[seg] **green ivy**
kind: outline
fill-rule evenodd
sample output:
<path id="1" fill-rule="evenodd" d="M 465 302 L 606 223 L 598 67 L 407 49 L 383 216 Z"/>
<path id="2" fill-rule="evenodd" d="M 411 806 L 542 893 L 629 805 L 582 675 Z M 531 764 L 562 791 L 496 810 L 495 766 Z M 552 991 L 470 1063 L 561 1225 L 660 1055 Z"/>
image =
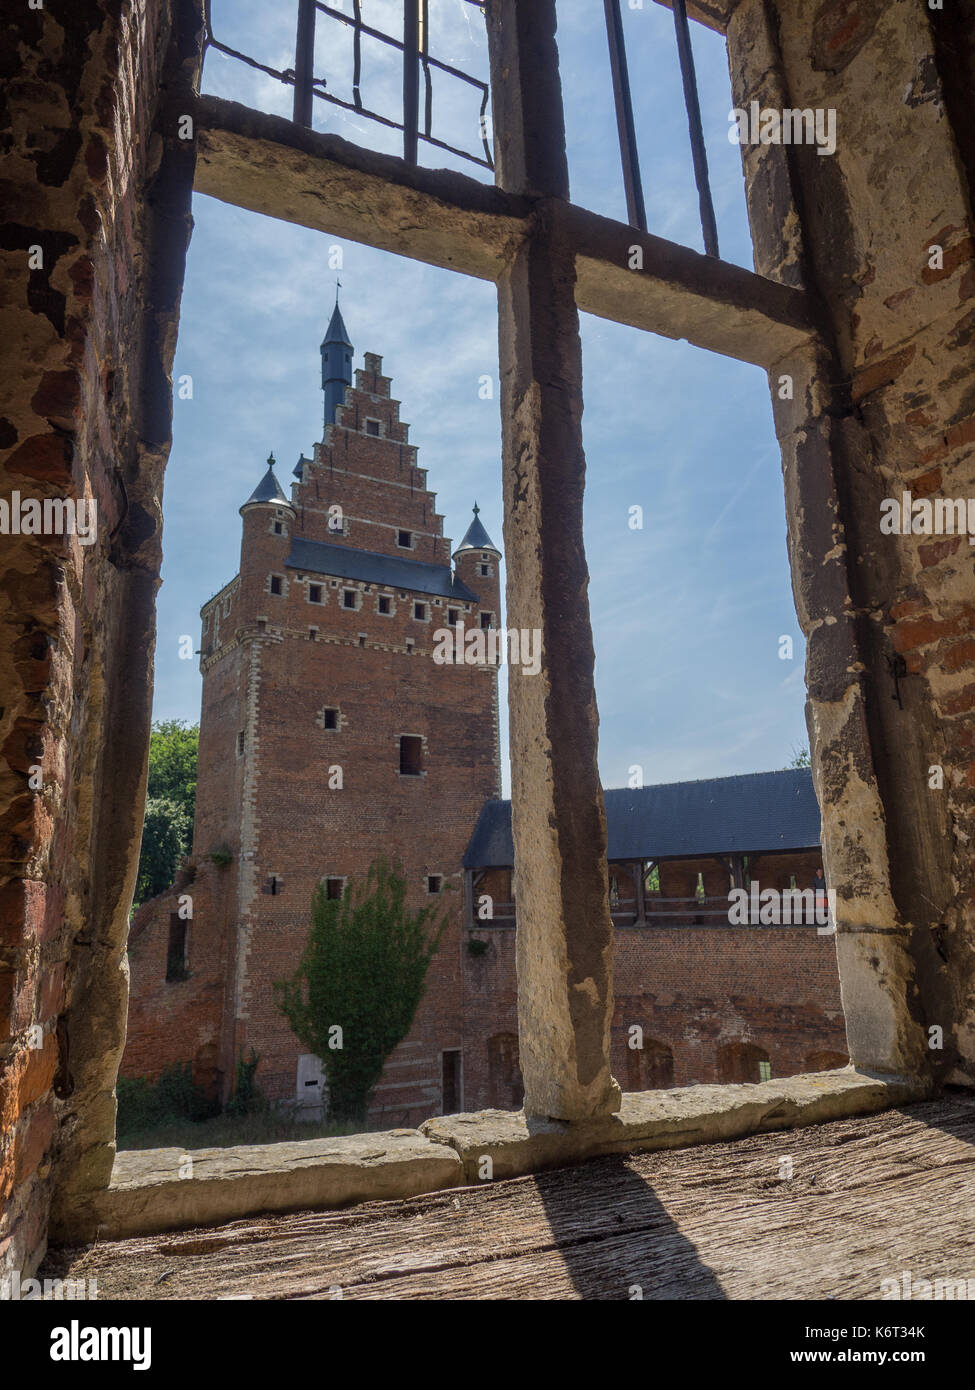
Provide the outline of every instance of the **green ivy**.
<path id="1" fill-rule="evenodd" d="M 364 883 L 349 883 L 340 899 L 328 899 L 324 883 L 319 885 L 312 899 L 312 921 L 303 958 L 293 978 L 274 984 L 276 1003 L 304 1048 L 320 1058 L 328 1083 L 331 1118 L 363 1120 L 370 1095 L 380 1077 L 386 1059 L 408 1032 L 424 992 L 429 963 L 438 948 L 448 914 L 435 921 L 436 903 L 411 912 L 405 904 L 407 885 L 400 866 L 379 858 L 371 865 Z"/>

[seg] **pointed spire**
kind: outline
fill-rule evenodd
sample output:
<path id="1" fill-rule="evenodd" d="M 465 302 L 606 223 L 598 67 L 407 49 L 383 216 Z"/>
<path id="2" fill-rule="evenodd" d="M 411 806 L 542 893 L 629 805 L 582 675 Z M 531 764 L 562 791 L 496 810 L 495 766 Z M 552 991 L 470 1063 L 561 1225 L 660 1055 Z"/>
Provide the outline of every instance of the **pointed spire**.
<path id="1" fill-rule="evenodd" d="M 336 281 L 335 305 L 320 349 L 322 364 L 322 388 L 324 395 L 324 425 L 334 424 L 336 408 L 344 403 L 346 388 L 352 384 L 352 364 L 353 346 L 339 308 L 338 297 L 340 282 Z"/>
<path id="2" fill-rule="evenodd" d="M 243 505 L 246 507 L 252 504 L 263 503 L 270 503 L 292 507 L 281 488 L 274 473 L 275 460 L 272 452 L 267 459 L 267 471 L 251 495 Z"/>
<path id="3" fill-rule="evenodd" d="M 479 519 L 480 509 L 475 500 L 473 511 L 473 520 L 459 545 L 454 552 L 455 556 L 461 552 L 468 550 L 491 550 L 500 555 L 500 551 L 490 538 Z"/>

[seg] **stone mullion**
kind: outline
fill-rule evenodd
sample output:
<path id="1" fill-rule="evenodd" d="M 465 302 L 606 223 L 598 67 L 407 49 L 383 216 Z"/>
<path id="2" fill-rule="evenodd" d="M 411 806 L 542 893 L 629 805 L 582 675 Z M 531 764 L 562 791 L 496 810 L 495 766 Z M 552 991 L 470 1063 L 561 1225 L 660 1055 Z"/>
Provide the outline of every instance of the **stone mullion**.
<path id="1" fill-rule="evenodd" d="M 574 254 L 559 229 L 557 210 L 568 191 L 552 0 L 525 5 L 496 0 L 488 10 L 499 180 L 504 190 L 538 197 L 529 237 L 515 251 L 498 280 L 508 626 L 538 631 L 542 641 L 542 671 L 532 677 L 514 665 L 509 682 L 513 841 L 518 888 L 517 966 L 520 1056 L 527 1113 L 574 1120 L 618 1110 L 621 1094 L 610 1073 L 609 1049 L 612 1008 L 612 925 L 608 899 L 605 815 L 597 765 L 597 719 L 582 517 L 585 465 L 581 429 L 582 387 Z"/>

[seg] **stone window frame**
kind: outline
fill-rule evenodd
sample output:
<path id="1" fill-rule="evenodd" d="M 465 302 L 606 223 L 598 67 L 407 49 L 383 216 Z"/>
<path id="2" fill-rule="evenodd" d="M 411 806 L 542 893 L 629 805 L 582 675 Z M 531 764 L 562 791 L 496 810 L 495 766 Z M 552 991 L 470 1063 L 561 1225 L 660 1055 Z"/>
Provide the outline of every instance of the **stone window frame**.
<path id="1" fill-rule="evenodd" d="M 284 598 L 288 597 L 288 588 L 289 582 L 286 575 L 282 573 L 273 571 L 268 573 L 265 586 L 265 592 L 270 596 Z M 274 585 L 274 580 L 278 581 L 279 589 L 275 590 Z"/>
<path id="2" fill-rule="evenodd" d="M 430 874 L 430 873 L 425 874 L 426 886 L 426 893 L 428 897 L 440 896 L 443 894 L 446 881 L 446 876 L 442 872 Z M 436 879 L 438 886 L 434 889 L 430 889 L 430 883 Z"/>
<path id="3" fill-rule="evenodd" d="M 416 622 L 430 623 L 432 620 L 432 604 L 426 600 L 413 600 L 411 616 L 412 620 Z M 418 615 L 416 610 L 420 608 L 424 609 L 422 615 Z"/>
<path id="4" fill-rule="evenodd" d="M 362 591 L 358 588 L 352 588 L 347 585 L 342 587 L 342 599 L 340 605 L 341 611 L 346 612 L 357 612 L 361 609 L 362 603 Z M 354 603 L 349 605 L 346 601 L 346 595 L 351 594 L 354 596 Z"/>
<path id="5" fill-rule="evenodd" d="M 809 288 L 799 288 L 714 259 L 709 263 L 688 248 L 570 205 L 555 35 L 555 0 L 494 0 L 488 15 L 493 111 L 505 127 L 496 136 L 496 185 L 468 189 L 462 176 L 417 168 L 350 143 L 339 160 L 315 131 L 285 145 L 275 130 L 281 119 L 248 109 L 243 133 L 221 103 L 194 90 L 192 33 L 173 36 L 175 87 L 210 147 L 195 169 L 195 187 L 232 203 L 242 161 L 269 171 L 257 194 L 261 212 L 318 228 L 321 197 L 343 192 L 350 236 L 363 243 L 497 283 L 500 297 L 505 472 L 510 475 L 523 444 L 537 507 L 538 552 L 507 557 L 515 621 L 526 594 L 538 595 L 541 571 L 555 581 L 575 581 L 574 556 L 583 557 L 580 507 L 552 503 L 558 484 L 578 477 L 582 441 L 575 423 L 560 416 L 545 363 L 555 347 L 565 348 L 569 393 L 576 392 L 577 309 L 758 365 L 767 371 L 794 358 L 801 369 L 797 399 L 808 398 L 817 408 L 806 433 L 820 446 L 826 497 L 815 502 L 837 525 L 857 519 L 833 475 L 850 473 L 839 432 L 858 428 L 832 383 L 847 382 L 814 264 L 801 266 Z M 922 1021 L 939 1003 L 910 955 L 893 890 L 881 883 L 876 892 L 886 936 L 842 922 L 837 938 L 841 980 L 850 992 L 851 1055 L 858 1064 L 884 1074 L 930 1078 L 932 1060 L 925 1049 Z M 526 823 L 539 828 L 568 797 L 600 816 L 587 646 L 591 637 L 586 609 L 560 628 L 544 617 L 546 658 L 561 680 L 576 661 L 586 687 L 573 712 L 557 698 L 542 716 L 544 734 L 524 756 L 522 784 L 556 791 L 523 804 Z M 905 791 L 878 789 L 875 736 L 863 716 L 864 690 L 857 688 L 846 728 L 860 741 L 846 756 L 875 818 L 889 800 L 902 818 L 916 805 Z M 563 936 L 568 901 L 597 901 L 598 853 L 559 847 L 560 860 L 570 865 L 545 930 Z M 191 182 L 174 177 L 174 213 L 148 210 L 176 253 L 185 250 L 195 149 L 174 153 L 162 140 L 163 175 L 189 167 Z M 67 1192 L 84 1165 L 104 1089 L 102 1077 L 73 1096 L 82 1142 L 69 1139 L 61 1156 L 59 1188 Z M 842 818 L 852 779 L 846 778 L 823 809 L 824 834 L 838 865 L 829 875 L 855 887 Z M 762 27 L 771 16 L 758 14 L 758 35 L 747 50 L 733 52 L 745 79 L 752 51 L 772 53 L 772 77 L 788 77 L 776 34 Z M 789 211 L 807 176 L 788 147 L 761 152 L 780 176 Z M 795 454 L 802 422 L 789 424 L 792 406 L 782 416 L 780 440 L 788 484 L 805 500 Z M 549 439 L 569 435 L 550 484 L 540 477 L 531 448 L 550 421 Z M 825 554 L 814 527 L 788 508 L 790 548 L 819 562 Z M 735 25 L 735 13 L 689 0 L 688 16 L 721 31 Z M 274 145 L 307 170 L 305 200 L 274 166 Z M 167 300 L 152 344 L 165 367 L 178 314 Z M 885 689 L 882 658 L 852 635 L 850 646 L 861 656 L 865 680 Z M 577 1097 L 578 1087 L 563 1059 L 540 1050 L 539 1068 L 549 1063 L 566 1096 Z M 824 726 L 813 739 L 812 766 L 824 774 L 836 733 Z M 71 1026 L 85 1050 L 97 1010 L 75 1007 Z M 854 667 L 819 643 L 825 677 L 837 677 Z M 821 595 L 828 620 L 845 624 L 849 598 Z M 96 929 L 109 928 L 126 889 L 113 890 Z M 510 695 L 513 723 L 531 717 L 524 689 Z M 519 419 L 515 410 L 529 386 L 538 394 L 534 418 Z M 626 249 L 636 243 L 644 253 L 644 278 L 625 267 Z M 606 949 L 605 926 L 597 914 L 589 951 Z M 80 999 L 104 998 L 105 983 L 95 974 Z M 401 216 L 375 220 L 377 192 Z M 119 775 L 122 793 L 141 796 L 132 776 Z M 550 984 L 531 969 L 526 980 L 544 994 Z M 596 1008 L 605 1013 L 604 984 L 595 980 Z M 539 1069 L 537 1097 L 543 1107 L 549 1090 Z M 132 675 L 148 689 L 146 664 Z M 829 702 L 820 692 L 809 691 L 811 704 Z M 125 1040 L 123 1020 L 110 1042 Z M 796 242 L 808 227 L 799 215 Z M 512 335 L 512 324 L 537 331 Z M 878 954 L 882 969 L 864 963 Z"/>
<path id="6" fill-rule="evenodd" d="M 396 605 L 394 593 L 378 593 L 376 596 L 376 611 L 379 616 L 391 617 L 395 617 L 396 613 Z M 382 607 L 383 600 L 389 604 L 388 608 L 384 611 Z"/>
<path id="7" fill-rule="evenodd" d="M 324 584 L 319 580 L 313 582 L 309 579 L 306 583 L 306 602 L 319 606 L 324 606 L 327 602 L 327 590 Z M 319 595 L 318 599 L 311 597 L 311 591 L 317 588 Z"/>
<path id="8" fill-rule="evenodd" d="M 396 534 L 396 544 L 399 549 L 412 551 L 416 549 L 417 533 L 407 528 L 398 528 Z M 409 537 L 408 544 L 403 545 L 400 539 L 404 535 Z"/>
<path id="9" fill-rule="evenodd" d="M 454 606 L 448 606 L 446 612 L 445 621 L 448 627 L 456 627 L 460 621 L 461 609 Z M 455 616 L 451 617 L 452 613 Z"/>
<path id="10" fill-rule="evenodd" d="M 341 900 L 345 893 L 346 887 L 349 881 L 349 876 L 333 873 L 327 873 L 319 879 L 320 885 L 325 887 L 327 900 Z M 334 896 L 330 893 L 329 888 L 333 883 L 337 883 L 341 885 L 339 892 Z"/>
<path id="11" fill-rule="evenodd" d="M 362 418 L 362 433 L 368 437 L 373 438 L 382 438 L 386 437 L 383 427 L 383 420 L 379 417 L 369 417 L 367 416 Z M 375 431 L 371 431 L 367 428 L 369 424 L 374 424 L 378 427 Z"/>

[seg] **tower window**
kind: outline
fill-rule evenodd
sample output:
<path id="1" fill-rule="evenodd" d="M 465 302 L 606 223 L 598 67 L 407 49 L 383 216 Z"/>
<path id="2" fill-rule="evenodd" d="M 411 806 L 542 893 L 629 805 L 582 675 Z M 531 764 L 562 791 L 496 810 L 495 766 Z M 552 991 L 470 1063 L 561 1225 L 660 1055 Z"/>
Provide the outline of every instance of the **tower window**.
<path id="1" fill-rule="evenodd" d="M 384 615 L 391 615 L 391 599 L 389 596 L 381 595 L 378 598 L 378 613 Z"/>
<path id="2" fill-rule="evenodd" d="M 244 731 L 239 731 L 237 735 L 236 751 L 238 757 L 242 757 L 245 750 L 245 735 Z"/>
<path id="3" fill-rule="evenodd" d="M 490 577 L 490 565 L 482 563 L 480 566 L 480 575 L 483 577 Z"/>
<path id="4" fill-rule="evenodd" d="M 406 776 L 420 776 L 422 772 L 422 739 L 418 736 L 405 735 L 400 737 L 400 774 Z"/>
<path id="5" fill-rule="evenodd" d="M 318 584 L 313 584 L 308 586 L 308 601 L 319 605 L 322 601 L 322 587 Z"/>
<path id="6" fill-rule="evenodd" d="M 375 437 L 380 436 L 380 423 L 378 420 L 368 419 L 365 422 L 365 430 L 368 435 Z"/>
<path id="7" fill-rule="evenodd" d="M 447 625 L 454 626 L 458 623 L 459 613 L 457 609 L 448 608 L 447 613 Z"/>
<path id="8" fill-rule="evenodd" d="M 283 532 L 283 526 L 281 522 L 276 519 L 273 524 L 273 528 L 274 534 L 281 535 Z"/>
<path id="9" fill-rule="evenodd" d="M 401 548 L 413 548 L 413 536 L 411 532 L 407 530 L 399 530 L 397 534 L 397 545 Z"/>
<path id="10" fill-rule="evenodd" d="M 327 900 L 333 901 L 340 900 L 343 894 L 345 879 L 341 877 L 327 877 L 325 880 L 325 895 Z"/>
<path id="11" fill-rule="evenodd" d="M 334 731 L 339 729 L 339 709 L 331 707 L 326 707 L 322 713 L 322 729 Z"/>
<path id="12" fill-rule="evenodd" d="M 282 582 L 281 577 L 273 574 L 270 578 L 270 593 L 279 597 L 282 593 Z"/>
<path id="13" fill-rule="evenodd" d="M 443 876 L 439 874 L 427 875 L 427 893 L 431 895 L 441 893 L 443 882 Z"/>
<path id="14" fill-rule="evenodd" d="M 421 602 L 414 602 L 413 618 L 418 621 L 427 621 L 428 617 L 428 608 L 426 604 Z"/>
<path id="15" fill-rule="evenodd" d="M 480 614 L 480 626 L 482 630 L 487 630 L 493 627 L 493 614 L 489 612 L 482 612 Z"/>
<path id="16" fill-rule="evenodd" d="M 347 589 L 343 591 L 343 608 L 353 610 L 357 608 L 357 591 Z"/>
<path id="17" fill-rule="evenodd" d="M 166 974 L 166 982 L 180 981 L 187 978 L 187 961 L 186 956 L 187 934 L 187 921 L 181 918 L 178 913 L 172 913 L 170 919 L 167 951 Z"/>

